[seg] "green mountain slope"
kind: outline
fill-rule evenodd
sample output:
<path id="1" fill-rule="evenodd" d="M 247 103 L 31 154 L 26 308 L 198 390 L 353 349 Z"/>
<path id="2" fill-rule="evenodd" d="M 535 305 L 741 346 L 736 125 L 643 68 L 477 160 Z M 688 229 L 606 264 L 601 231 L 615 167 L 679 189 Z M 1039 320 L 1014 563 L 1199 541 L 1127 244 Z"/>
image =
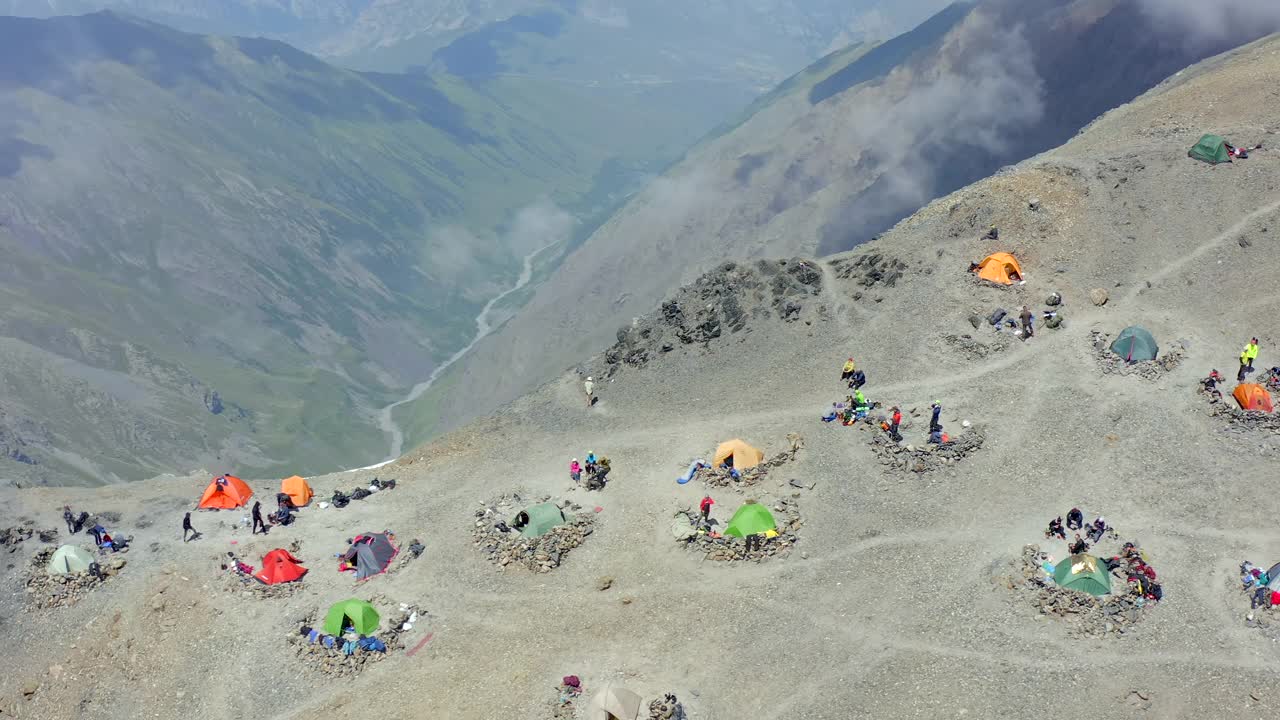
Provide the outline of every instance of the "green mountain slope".
<path id="1" fill-rule="evenodd" d="M 387 447 L 371 411 L 395 398 L 471 338 L 477 309 L 515 278 L 524 255 L 542 245 L 570 240 L 573 222 L 554 203 L 574 208 L 605 207 L 617 193 L 609 185 L 643 163 L 648 147 L 614 153 L 611 136 L 552 113 L 529 112 L 523 99 L 479 92 L 454 79 L 344 72 L 276 41 L 201 37 L 106 13 L 44 21 L 0 17 L 0 253 L 0 463 L 0 477 L 47 483 L 110 481 L 203 467 L 263 474 L 318 471 L 381 458 Z M 614 127 L 626 129 L 639 121 L 619 116 Z"/>

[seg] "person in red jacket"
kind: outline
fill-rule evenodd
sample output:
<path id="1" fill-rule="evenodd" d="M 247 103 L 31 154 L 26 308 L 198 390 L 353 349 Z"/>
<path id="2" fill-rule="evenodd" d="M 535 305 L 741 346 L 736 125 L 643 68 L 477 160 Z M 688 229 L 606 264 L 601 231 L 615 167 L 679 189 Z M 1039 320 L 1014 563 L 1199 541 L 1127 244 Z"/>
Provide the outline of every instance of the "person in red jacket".
<path id="1" fill-rule="evenodd" d="M 709 524 L 709 515 L 712 505 L 714 505 L 714 500 L 708 496 L 704 496 L 700 503 L 700 509 L 702 521 Z"/>
<path id="2" fill-rule="evenodd" d="M 891 411 L 892 412 L 889 433 L 891 437 L 896 439 L 900 437 L 898 432 L 902 417 L 900 410 L 897 406 L 894 406 Z"/>

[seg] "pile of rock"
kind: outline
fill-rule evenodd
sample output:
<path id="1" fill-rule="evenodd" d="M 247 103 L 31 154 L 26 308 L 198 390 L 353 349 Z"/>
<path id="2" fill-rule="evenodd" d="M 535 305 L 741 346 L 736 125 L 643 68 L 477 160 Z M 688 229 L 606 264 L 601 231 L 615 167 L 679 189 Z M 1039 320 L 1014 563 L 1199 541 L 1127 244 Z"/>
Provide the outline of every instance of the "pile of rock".
<path id="1" fill-rule="evenodd" d="M 224 571 L 223 589 L 227 592 L 258 599 L 276 599 L 289 598 L 301 591 L 304 585 L 302 581 L 287 582 L 268 585 L 252 577 L 247 576 L 233 570 Z"/>
<path id="2" fill-rule="evenodd" d="M 1098 331 L 1091 331 L 1093 352 L 1103 374 L 1115 374 L 1124 376 L 1133 375 L 1152 381 L 1158 380 L 1163 375 L 1175 369 L 1185 358 L 1185 350 L 1180 344 L 1172 347 L 1152 361 L 1127 362 L 1110 350 L 1111 338 L 1109 334 Z"/>
<path id="3" fill-rule="evenodd" d="M 484 503 L 475 513 L 476 518 L 473 534 L 474 546 L 486 554 L 501 570 L 510 567 L 523 567 L 533 572 L 546 573 L 560 566 L 571 550 L 581 545 L 594 531 L 595 515 L 575 503 L 555 503 L 564 511 L 566 522 L 549 530 L 539 537 L 526 537 L 511 525 L 512 519 L 524 507 L 549 501 L 550 497 L 531 503 L 522 503 L 519 495 L 509 495 Z"/>
<path id="4" fill-rule="evenodd" d="M 307 665 L 325 674 L 340 677 L 357 675 L 368 666 L 382 661 L 395 651 L 404 649 L 403 635 L 413 626 L 409 620 L 419 612 L 412 606 L 402 604 L 396 613 L 384 619 L 384 627 L 389 628 L 371 636 L 383 642 L 387 648 L 386 652 L 356 648 L 351 655 L 343 654 L 340 641 L 332 648 L 325 647 L 321 642 L 310 643 L 306 635 L 301 632 L 304 627 L 316 628 L 319 613 L 315 612 L 303 619 L 288 636 L 288 641 L 296 647 L 296 654 Z"/>
<path id="5" fill-rule="evenodd" d="M 686 720 L 686 715 L 683 706 L 674 694 L 668 692 L 664 697 L 651 701 L 648 706 L 649 713 L 648 720 Z"/>
<path id="6" fill-rule="evenodd" d="M 892 288 L 905 276 L 909 266 L 905 261 L 880 252 L 869 252 L 850 258 L 837 258 L 828 263 L 836 277 L 840 279 L 853 280 L 860 286 L 869 289 L 879 285 Z M 853 298 L 858 301 L 864 296 L 861 292 L 855 292 Z"/>
<path id="7" fill-rule="evenodd" d="M 788 323 L 804 319 L 811 299 L 821 293 L 823 273 L 814 261 L 795 258 L 788 260 L 760 260 L 750 263 L 727 262 L 677 291 L 672 298 L 663 303 L 659 312 L 647 315 L 618 330 L 615 344 L 606 351 L 603 358 L 605 366 L 595 372 L 608 378 L 625 366 L 641 367 L 663 354 L 685 346 L 700 345 L 705 347 L 727 335 L 744 331 L 750 322 L 776 318 Z"/>
<path id="8" fill-rule="evenodd" d="M 948 442 L 940 444 L 924 442 L 913 444 L 906 441 L 894 441 L 887 432 L 873 425 L 870 429 L 870 445 L 881 464 L 892 469 L 917 473 L 931 472 L 953 466 L 980 449 L 985 441 L 985 433 L 976 426 L 965 429 L 957 436 L 950 437 Z"/>
<path id="9" fill-rule="evenodd" d="M 1210 414 L 1226 421 L 1232 430 L 1239 431 L 1259 431 L 1280 433 L 1280 414 L 1257 411 L 1246 411 L 1238 407 L 1233 400 L 1211 398 Z"/>
<path id="10" fill-rule="evenodd" d="M 762 538 L 758 547 L 748 550 L 746 539 L 722 535 L 714 537 L 709 533 L 695 533 L 682 540 L 690 551 L 701 554 L 708 560 L 721 561 L 760 561 L 770 557 L 787 554 L 799 540 L 799 531 L 803 524 L 795 500 L 783 498 L 769 505 L 779 535 L 772 538 Z M 694 514 L 681 511 L 678 515 L 684 516 L 694 527 L 699 518 Z"/>
<path id="11" fill-rule="evenodd" d="M 743 471 L 738 471 L 736 478 L 728 468 L 706 466 L 697 471 L 696 477 L 712 487 L 743 489 L 757 484 L 767 476 L 770 470 L 778 468 L 793 460 L 799 448 L 793 444 L 793 448 L 789 451 L 778 453 L 753 467 Z"/>
<path id="12" fill-rule="evenodd" d="M 1071 633 L 1078 636 L 1101 637 L 1113 634 L 1122 635 L 1132 631 L 1154 604 L 1132 594 L 1111 594 L 1100 598 L 1083 592 L 1062 588 L 1048 578 L 1041 566 L 1045 558 L 1039 546 L 1035 544 L 1024 546 L 1022 555 L 1013 571 L 999 579 L 1023 601 L 1036 608 L 1040 614 L 1069 624 Z"/>
<path id="13" fill-rule="evenodd" d="M 56 548 L 44 548 L 33 555 L 26 569 L 25 589 L 28 604 L 41 609 L 72 606 L 93 590 L 118 574 L 127 564 L 126 560 L 118 555 L 103 558 L 97 572 L 86 571 L 64 575 L 50 575 L 46 569 Z"/>
<path id="14" fill-rule="evenodd" d="M 1006 333 L 996 333 L 990 336 L 990 342 L 979 341 L 970 334 L 949 334 L 943 335 L 944 342 L 960 351 L 972 360 L 981 360 L 1006 349 L 1013 344 L 1013 336 Z M 981 318 L 975 315 L 976 319 L 981 323 Z"/>

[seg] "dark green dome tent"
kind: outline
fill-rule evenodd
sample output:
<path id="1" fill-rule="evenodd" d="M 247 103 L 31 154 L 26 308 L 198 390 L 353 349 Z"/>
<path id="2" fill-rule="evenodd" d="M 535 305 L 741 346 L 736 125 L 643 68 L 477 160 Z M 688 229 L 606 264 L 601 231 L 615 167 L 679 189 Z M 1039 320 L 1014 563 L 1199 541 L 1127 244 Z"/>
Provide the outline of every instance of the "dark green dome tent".
<path id="1" fill-rule="evenodd" d="M 1231 161 L 1230 155 L 1226 148 L 1226 143 L 1222 137 L 1211 134 L 1205 134 L 1188 152 L 1188 156 L 1214 165 Z"/>
<path id="2" fill-rule="evenodd" d="M 1095 596 L 1107 595 L 1110 591 L 1110 576 L 1097 558 L 1090 555 L 1080 554 L 1071 556 L 1056 564 L 1054 571 L 1054 580 L 1061 587 L 1085 592 Z"/>
<path id="3" fill-rule="evenodd" d="M 1151 361 L 1156 359 L 1158 352 L 1157 344 L 1150 332 L 1140 326 L 1131 326 L 1122 330 L 1110 347 L 1111 351 L 1122 358 L 1127 362 Z"/>

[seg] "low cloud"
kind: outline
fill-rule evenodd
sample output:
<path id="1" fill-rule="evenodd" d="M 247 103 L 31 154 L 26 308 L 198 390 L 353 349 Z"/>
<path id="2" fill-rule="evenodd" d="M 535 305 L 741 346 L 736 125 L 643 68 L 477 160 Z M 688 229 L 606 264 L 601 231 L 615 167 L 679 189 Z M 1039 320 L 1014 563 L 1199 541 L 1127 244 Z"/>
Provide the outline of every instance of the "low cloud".
<path id="1" fill-rule="evenodd" d="M 503 244 L 512 252 L 522 256 L 545 247 L 568 241 L 572 234 L 576 223 L 575 217 L 545 197 L 524 207 L 517 211 L 503 233 Z"/>
<path id="2" fill-rule="evenodd" d="M 1280 0 L 1138 0 L 1143 10 L 1159 28 L 1178 33 L 1194 44 L 1234 43 L 1280 31 Z"/>
<path id="3" fill-rule="evenodd" d="M 1044 115 L 1043 82 L 1035 70 L 1034 55 L 1020 28 L 999 35 L 995 44 L 962 64 L 917 87 L 892 104 L 872 102 L 854 108 L 844 124 L 848 131 L 840 146 L 863 149 L 862 172 L 879 179 L 829 223 L 822 239 L 822 252 L 839 252 L 868 239 L 867 233 L 877 231 L 925 203 L 951 184 L 941 177 L 963 159 L 943 154 L 947 153 L 1002 155 L 1010 133 L 1039 122 Z"/>

